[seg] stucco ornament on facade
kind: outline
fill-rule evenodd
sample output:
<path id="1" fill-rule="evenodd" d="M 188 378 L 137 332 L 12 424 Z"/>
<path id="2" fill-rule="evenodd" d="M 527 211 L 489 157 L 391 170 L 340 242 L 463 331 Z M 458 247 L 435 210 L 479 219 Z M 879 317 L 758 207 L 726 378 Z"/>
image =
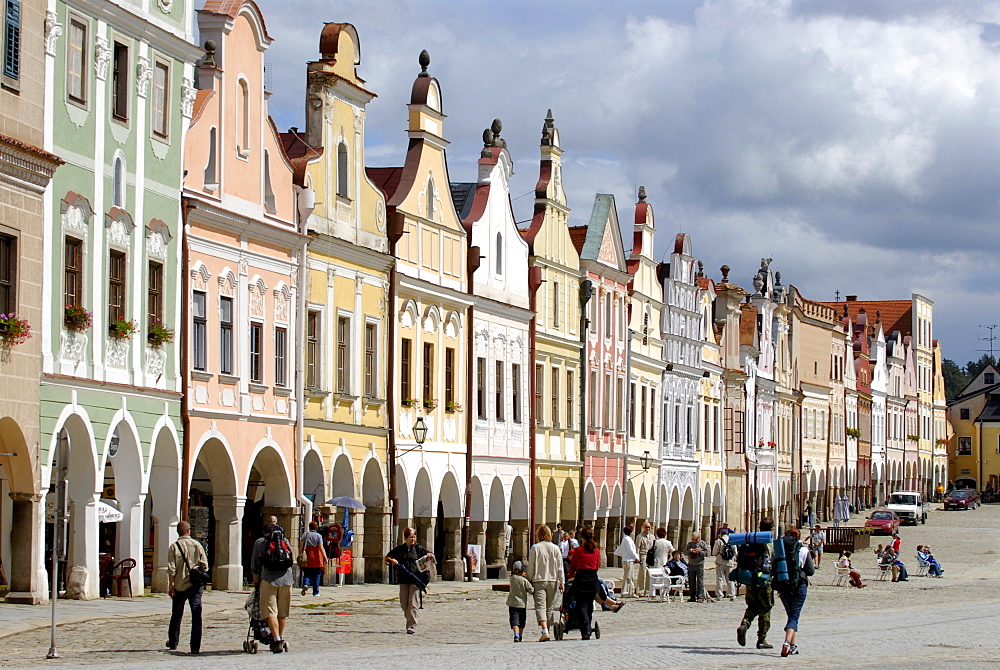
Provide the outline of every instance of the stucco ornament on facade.
<path id="1" fill-rule="evenodd" d="M 158 219 L 153 219 L 147 227 L 146 242 L 146 249 L 147 255 L 153 258 L 164 260 L 167 256 L 167 247 L 172 237 L 166 224 Z"/>
<path id="2" fill-rule="evenodd" d="M 108 337 L 106 341 L 106 352 L 105 361 L 107 366 L 124 369 L 128 358 L 128 343 L 124 340 Z"/>
<path id="3" fill-rule="evenodd" d="M 146 97 L 148 89 L 148 85 L 153 73 L 152 69 L 149 64 L 149 60 L 145 57 L 140 56 L 137 60 L 136 71 L 136 85 L 137 95 L 142 98 Z"/>
<path id="4" fill-rule="evenodd" d="M 106 38 L 98 37 L 96 41 L 95 56 L 95 70 L 97 79 L 101 81 L 105 80 L 109 63 L 112 55 L 112 51 Z"/>
<path id="5" fill-rule="evenodd" d="M 106 226 L 109 230 L 108 237 L 110 243 L 116 246 L 127 248 L 130 246 L 132 230 L 135 228 L 134 224 L 124 212 L 119 212 L 118 215 L 113 217 L 109 214 Z"/>
<path id="6" fill-rule="evenodd" d="M 182 115 L 186 118 L 190 118 L 193 114 L 193 108 L 197 90 L 194 86 L 191 79 L 185 78 L 182 86 L 181 97 L 181 107 Z"/>
<path id="7" fill-rule="evenodd" d="M 57 14 L 47 10 L 44 27 L 44 35 L 45 51 L 48 56 L 55 56 L 58 39 L 63 33 L 63 26 L 59 23 Z"/>
<path id="8" fill-rule="evenodd" d="M 158 378 L 162 375 L 165 369 L 166 356 L 166 352 L 161 349 L 146 347 L 146 374 Z"/>
<path id="9" fill-rule="evenodd" d="M 61 334 L 61 359 L 65 361 L 74 362 L 80 362 L 84 360 L 88 338 L 86 334 L 70 331 L 63 330 Z"/>
<path id="10" fill-rule="evenodd" d="M 170 14 L 173 3 L 173 0 L 157 0 L 158 5 L 161 11 L 166 14 Z"/>
<path id="11" fill-rule="evenodd" d="M 274 291 L 274 319 L 276 322 L 287 323 L 289 314 L 289 293 L 287 287 L 283 285 Z"/>

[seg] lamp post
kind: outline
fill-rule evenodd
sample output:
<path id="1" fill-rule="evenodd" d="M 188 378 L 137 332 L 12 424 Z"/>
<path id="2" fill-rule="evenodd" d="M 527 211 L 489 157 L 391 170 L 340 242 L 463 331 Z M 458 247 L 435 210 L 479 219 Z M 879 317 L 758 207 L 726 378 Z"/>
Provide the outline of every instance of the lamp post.
<path id="1" fill-rule="evenodd" d="M 418 417 L 413 427 L 413 432 L 415 441 L 418 447 L 422 447 L 426 439 L 428 429 L 422 417 Z"/>
<path id="2" fill-rule="evenodd" d="M 55 496 L 51 557 L 51 618 L 50 647 L 46 656 L 47 660 L 61 658 L 56 648 L 56 608 L 58 597 L 59 550 L 63 531 L 62 527 L 65 517 L 65 495 L 64 472 L 66 451 L 69 440 L 66 430 L 62 430 L 56 440 L 56 452 L 50 480 L 49 495 Z"/>

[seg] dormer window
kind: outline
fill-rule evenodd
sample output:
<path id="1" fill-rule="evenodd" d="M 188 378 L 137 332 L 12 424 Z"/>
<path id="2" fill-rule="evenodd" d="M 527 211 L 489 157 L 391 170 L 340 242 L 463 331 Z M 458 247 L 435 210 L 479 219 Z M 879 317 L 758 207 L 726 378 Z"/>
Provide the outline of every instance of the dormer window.
<path id="1" fill-rule="evenodd" d="M 348 151 L 346 143 L 340 142 L 338 146 L 337 165 L 337 195 L 345 198 L 349 198 L 348 181 L 348 172 L 349 168 L 348 157 Z"/>
<path id="2" fill-rule="evenodd" d="M 995 373 L 984 373 L 984 383 L 990 385 L 995 383 Z"/>
<path id="3" fill-rule="evenodd" d="M 125 177 L 124 162 L 122 156 L 116 156 L 113 169 L 113 205 L 124 210 L 125 186 Z"/>
<path id="4" fill-rule="evenodd" d="M 496 240 L 495 269 L 495 273 L 498 275 L 503 275 L 503 238 L 502 233 L 497 233 Z"/>
<path id="5" fill-rule="evenodd" d="M 237 129 L 237 152 L 242 156 L 248 155 L 250 144 L 250 105 L 248 85 L 245 79 L 240 79 L 238 84 L 237 99 L 238 126 Z"/>
<path id="6" fill-rule="evenodd" d="M 429 179 L 427 184 L 426 193 L 426 217 L 430 220 L 434 220 L 434 184 L 432 179 Z"/>

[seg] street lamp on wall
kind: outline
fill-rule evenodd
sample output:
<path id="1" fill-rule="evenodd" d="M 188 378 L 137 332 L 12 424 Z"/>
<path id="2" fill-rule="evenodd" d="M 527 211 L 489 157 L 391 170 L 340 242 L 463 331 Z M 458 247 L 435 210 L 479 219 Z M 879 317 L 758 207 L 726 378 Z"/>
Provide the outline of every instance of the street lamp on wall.
<path id="1" fill-rule="evenodd" d="M 812 470 L 812 465 L 811 461 L 807 460 L 804 465 L 804 471 L 806 474 L 810 474 Z"/>
<path id="2" fill-rule="evenodd" d="M 413 433 L 416 444 L 420 447 L 424 444 L 427 435 L 428 429 L 422 417 L 418 417 L 413 427 Z"/>
<path id="3" fill-rule="evenodd" d="M 651 463 L 651 458 L 650 453 L 647 449 L 640 458 L 640 463 L 643 471 L 648 471 L 650 467 Z"/>

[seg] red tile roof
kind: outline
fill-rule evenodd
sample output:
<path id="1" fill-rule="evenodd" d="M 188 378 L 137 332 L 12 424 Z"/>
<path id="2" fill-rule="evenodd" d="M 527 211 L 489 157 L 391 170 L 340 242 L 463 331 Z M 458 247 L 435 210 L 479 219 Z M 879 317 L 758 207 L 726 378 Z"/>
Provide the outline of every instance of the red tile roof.
<path id="1" fill-rule="evenodd" d="M 856 322 L 858 314 L 863 308 L 866 312 L 868 324 L 874 326 L 877 312 L 879 311 L 884 333 L 887 335 L 897 330 L 904 335 L 912 335 L 912 300 L 852 300 L 851 301 L 829 302 L 820 303 L 835 308 L 839 318 L 843 313 L 845 304 L 852 322 Z"/>
<path id="2" fill-rule="evenodd" d="M 402 167 L 389 167 L 373 168 L 366 168 L 366 172 L 369 178 L 384 192 L 387 201 L 391 199 L 399 184 L 404 168 Z"/>
<path id="3" fill-rule="evenodd" d="M 248 4 L 252 6 L 260 17 L 264 35 L 268 40 L 272 39 L 267 30 L 262 13 L 256 3 L 252 0 L 207 0 L 200 11 L 213 14 L 227 16 L 234 18 L 239 14 L 240 10 L 244 4 Z"/>
<path id="4" fill-rule="evenodd" d="M 324 149 L 312 147 L 306 143 L 304 138 L 296 129 L 292 129 L 287 132 L 279 134 L 284 149 L 290 160 L 307 156 L 311 158 L 322 155 Z"/>
<path id="5" fill-rule="evenodd" d="M 588 231 L 588 226 L 577 226 L 568 228 L 573 243 L 578 253 L 582 253 L 583 248 L 585 243 Z"/>

